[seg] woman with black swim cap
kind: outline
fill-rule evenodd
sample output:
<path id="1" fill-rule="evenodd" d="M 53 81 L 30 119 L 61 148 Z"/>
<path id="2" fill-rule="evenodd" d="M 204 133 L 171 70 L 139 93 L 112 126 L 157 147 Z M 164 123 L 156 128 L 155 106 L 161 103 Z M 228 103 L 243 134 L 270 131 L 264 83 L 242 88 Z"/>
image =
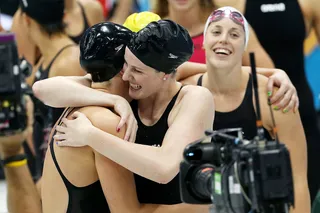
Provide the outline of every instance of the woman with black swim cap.
<path id="1" fill-rule="evenodd" d="M 16 34 L 18 40 L 24 40 L 24 43 L 31 42 L 40 50 L 41 59 L 39 60 L 38 67 L 34 67 L 33 76 L 30 77 L 32 83 L 37 81 L 56 76 L 82 76 L 85 74 L 79 63 L 79 48 L 64 32 L 64 25 L 63 21 L 64 11 L 64 0 L 20 0 L 20 6 L 17 12 L 17 24 L 21 33 Z M 47 106 L 38 99 L 33 97 L 34 106 L 34 129 L 33 133 L 34 145 L 36 151 L 37 165 L 37 175 L 42 174 L 43 159 L 48 135 L 53 125 L 60 116 L 63 110 L 49 107 Z"/>
<path id="2" fill-rule="evenodd" d="M 138 121 L 138 130 L 135 143 L 130 143 L 95 129 L 82 113 L 74 113 L 75 120 L 71 121 L 65 119 L 61 121 L 68 127 L 60 126 L 56 128 L 58 132 L 65 133 L 54 136 L 60 146 L 64 140 L 66 145 L 82 146 L 88 143 L 94 149 L 120 165 L 135 173 L 138 198 L 141 203 L 166 204 L 181 204 L 178 173 L 183 150 L 187 144 L 203 136 L 205 129 L 211 129 L 214 116 L 214 106 L 212 96 L 207 89 L 195 86 L 183 86 L 176 81 L 174 75 L 176 68 L 191 57 L 193 50 L 192 40 L 185 29 L 172 21 L 162 20 L 151 23 L 137 33 L 126 49 L 125 58 L 125 68 L 123 79 L 130 83 L 129 95 L 136 100 L 131 103 L 135 115 Z M 80 140 L 73 144 L 74 134 L 70 135 L 70 129 L 83 131 Z M 86 130 L 79 128 L 78 124 L 82 125 Z M 193 103 L 202 103 L 200 107 Z"/>

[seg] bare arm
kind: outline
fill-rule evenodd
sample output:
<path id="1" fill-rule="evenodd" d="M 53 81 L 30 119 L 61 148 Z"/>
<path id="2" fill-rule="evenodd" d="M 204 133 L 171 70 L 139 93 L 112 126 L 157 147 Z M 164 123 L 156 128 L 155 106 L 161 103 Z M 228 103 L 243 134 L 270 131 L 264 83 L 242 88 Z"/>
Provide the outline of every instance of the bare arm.
<path id="1" fill-rule="evenodd" d="M 55 77 L 46 79 L 41 81 L 37 81 L 33 86 L 34 95 L 44 103 L 52 107 L 74 107 L 94 105 L 112 107 L 114 107 L 114 110 L 121 116 L 121 120 L 117 128 L 120 129 L 127 123 L 127 130 L 125 138 L 127 140 L 134 142 L 137 128 L 137 123 L 129 103 L 122 97 L 115 95 L 110 94 L 90 88 L 91 84 L 91 79 L 89 74 L 85 76 L 77 77 Z"/>
<path id="2" fill-rule="evenodd" d="M 313 13 L 313 26 L 315 30 L 319 45 L 320 43 L 320 2 L 316 0 L 311 0 L 313 1 L 312 5 Z"/>
<path id="3" fill-rule="evenodd" d="M 197 63 L 193 62 L 186 62 L 184 63 L 178 67 L 176 75 L 176 80 L 178 81 L 182 81 L 188 78 L 201 73 L 205 73 L 207 70 L 206 64 Z"/>
<path id="4" fill-rule="evenodd" d="M 87 144 L 100 153 L 133 172 L 156 182 L 161 183 L 167 183 L 175 177 L 179 170 L 179 165 L 182 158 L 183 149 L 190 143 L 202 137 L 205 130 L 212 128 L 214 113 L 214 107 L 213 98 L 210 92 L 203 87 L 187 86 L 182 89 L 181 93 L 185 93 L 181 99 L 179 104 L 177 113 L 165 136 L 162 147 L 155 147 L 131 143 L 129 143 L 110 134 L 108 134 L 92 126 L 83 114 L 77 113 L 79 117 L 73 121 L 63 120 L 67 127 L 58 126 L 56 129 L 63 134 L 53 136 L 58 140 L 60 140 L 59 144 L 73 146 L 78 143 Z M 60 142 L 68 137 L 69 141 Z M 193 103 L 201 103 L 201 108 L 200 105 Z"/>
<path id="5" fill-rule="evenodd" d="M 114 213 L 130 212 L 143 213 L 184 213 L 207 212 L 204 210 L 208 210 L 208 206 L 202 205 L 191 205 L 185 204 L 167 205 L 145 204 L 140 204 L 137 198 L 136 190 L 133 173 L 102 155 L 95 151 L 95 157 L 96 167 L 102 187 L 110 209 Z M 118 116 L 106 109 L 100 108 L 94 111 L 96 112 L 88 117 L 94 126 L 119 138 L 123 138 L 124 136 L 125 129 L 119 132 L 115 132 L 115 128 L 120 119 Z"/>
<path id="6" fill-rule="evenodd" d="M 299 106 L 299 101 L 296 89 L 295 88 L 287 74 L 283 70 L 279 69 L 271 68 L 265 68 L 257 67 L 257 73 L 269 78 L 268 85 L 267 84 L 268 93 L 271 97 L 271 102 L 276 104 L 277 107 L 286 111 L 290 111 L 292 108 L 295 112 Z M 196 85 L 201 73 L 206 73 L 206 65 L 197 63 L 187 62 L 180 66 L 177 71 L 176 79 L 184 84 L 192 84 Z M 274 85 L 281 88 L 273 95 L 273 89 Z M 248 66 L 243 66 L 242 69 L 246 71 L 251 72 L 251 68 Z"/>
<path id="7" fill-rule="evenodd" d="M 7 201 L 9 212 L 14 213 L 41 213 L 41 205 L 40 196 L 31 175 L 27 164 L 17 167 L 4 167 L 4 169 L 7 185 Z M 24 153 L 22 146 L 22 144 L 31 133 L 32 135 L 32 129 L 33 117 L 28 115 L 28 127 L 23 133 L 17 134 L 10 136 L 4 137 L 0 137 L 0 155 L 2 159 Z M 27 107 L 27 111 L 31 112 L 30 111 L 30 103 Z M 33 115 L 33 112 L 30 114 Z"/>
<path id="8" fill-rule="evenodd" d="M 188 78 L 198 74 L 202 74 L 206 72 L 207 72 L 207 68 L 205 64 L 190 62 L 186 62 L 177 68 L 176 80 L 178 81 L 182 81 Z M 272 68 L 268 68 L 258 67 L 257 69 L 257 73 L 267 77 L 269 77 L 279 72 L 283 72 L 283 70 Z M 243 66 L 243 69 L 248 71 L 251 72 L 251 70 L 250 66 Z"/>
<path id="9" fill-rule="evenodd" d="M 289 150 L 290 154 L 293 175 L 294 185 L 295 207 L 292 212 L 295 213 L 306 212 L 310 212 L 310 199 L 308 187 L 307 176 L 307 158 L 306 139 L 304 133 L 303 127 L 301 122 L 299 112 L 293 113 L 295 112 L 282 113 L 278 111 L 275 111 L 274 114 L 277 127 L 279 140 L 286 145 Z M 271 115 L 268 108 L 266 93 L 265 92 L 265 86 L 261 86 L 263 91 L 260 96 L 266 98 L 260 100 L 262 106 L 264 106 L 264 115 L 265 121 L 268 125 L 267 129 L 271 130 L 273 126 L 272 124 Z"/>
<path id="10" fill-rule="evenodd" d="M 91 89 L 91 79 L 90 75 L 85 75 L 87 76 L 54 77 L 39 81 L 34 84 L 32 88 L 35 96 L 47 105 L 54 107 L 65 107 L 69 106 L 72 107 L 92 105 L 114 106 L 115 96 L 110 94 Z"/>
<path id="11" fill-rule="evenodd" d="M 243 57 L 243 65 L 248 66 L 250 65 L 249 53 L 251 52 L 255 52 L 256 66 L 261 67 L 270 68 L 274 68 L 274 65 L 270 57 L 263 48 L 260 43 L 254 31 L 250 25 L 249 26 L 250 35 L 248 44 L 247 49 L 244 54 Z"/>
<path id="12" fill-rule="evenodd" d="M 92 26 L 98 23 L 100 23 L 104 21 L 103 9 L 101 5 L 98 1 L 86 0 L 81 1 L 81 2 L 84 6 L 85 12 L 88 19 L 89 25 Z"/>
<path id="13" fill-rule="evenodd" d="M 294 183 L 295 207 L 292 213 L 310 212 L 310 199 L 307 178 L 307 161 L 306 140 L 303 129 L 299 114 L 298 112 L 296 113 L 291 112 L 287 114 L 276 112 L 276 120 L 278 128 L 279 138 L 280 141 L 286 144 L 290 152 L 291 161 L 293 173 Z"/>
<path id="14" fill-rule="evenodd" d="M 111 17 L 109 21 L 122 25 L 126 19 L 131 13 L 132 12 L 133 0 L 118 0 L 117 3 L 117 7 L 116 7 L 114 15 Z"/>

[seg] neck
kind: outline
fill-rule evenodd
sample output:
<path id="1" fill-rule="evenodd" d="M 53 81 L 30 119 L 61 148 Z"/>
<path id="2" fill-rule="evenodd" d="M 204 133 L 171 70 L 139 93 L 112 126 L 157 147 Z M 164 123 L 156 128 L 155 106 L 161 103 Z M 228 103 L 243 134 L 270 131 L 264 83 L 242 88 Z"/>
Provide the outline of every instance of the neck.
<path id="1" fill-rule="evenodd" d="M 181 84 L 177 82 L 174 78 L 166 80 L 168 81 L 158 90 L 160 91 L 144 99 L 139 100 L 139 110 L 140 112 L 144 112 L 149 111 L 148 116 L 149 117 L 151 118 L 158 114 L 159 111 L 163 111 L 165 105 L 166 107 L 169 101 L 170 102 L 171 98 L 175 95 L 181 86 Z"/>
<path id="2" fill-rule="evenodd" d="M 65 0 L 64 4 L 65 2 L 65 9 L 66 13 L 67 11 L 71 11 L 75 9 L 77 5 L 77 1 L 75 0 Z"/>
<path id="3" fill-rule="evenodd" d="M 181 25 L 188 30 L 189 34 L 192 36 L 193 36 L 202 32 L 203 32 L 204 24 L 200 19 L 201 9 L 199 5 L 196 6 L 187 11 L 182 11 L 176 10 L 169 5 L 169 9 L 168 18 L 177 23 Z"/>
<path id="4" fill-rule="evenodd" d="M 244 81 L 244 77 L 243 73 L 241 69 L 241 63 L 238 64 L 233 67 L 225 68 L 222 69 L 216 68 L 207 63 L 207 67 L 208 71 L 204 74 L 203 85 L 207 88 L 213 93 L 218 95 L 219 94 L 230 94 L 236 92 L 238 92 L 243 86 Z"/>
<path id="5" fill-rule="evenodd" d="M 67 45 L 72 44 L 73 44 L 72 40 L 70 40 L 67 36 L 63 34 L 51 35 L 50 37 L 41 32 L 37 32 L 37 36 L 35 38 L 37 39 L 35 39 L 37 47 L 39 47 L 41 54 L 43 58 L 43 64 L 47 65 L 52 58 L 56 55 L 59 50 Z"/>

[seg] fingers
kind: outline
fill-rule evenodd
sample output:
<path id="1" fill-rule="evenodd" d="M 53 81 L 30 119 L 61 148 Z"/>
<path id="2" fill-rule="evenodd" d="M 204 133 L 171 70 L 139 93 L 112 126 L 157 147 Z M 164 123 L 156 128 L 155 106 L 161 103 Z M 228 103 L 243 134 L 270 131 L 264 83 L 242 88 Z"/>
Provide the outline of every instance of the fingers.
<path id="1" fill-rule="evenodd" d="M 135 122 L 132 130 L 131 133 L 129 140 L 129 142 L 130 142 L 134 143 L 136 139 L 136 135 L 138 128 L 137 122 Z"/>
<path id="2" fill-rule="evenodd" d="M 52 137 L 57 141 L 62 141 L 67 139 L 67 138 L 66 134 L 57 134 Z"/>
<path id="3" fill-rule="evenodd" d="M 128 118 L 128 114 L 124 115 L 121 115 L 121 119 L 118 125 L 116 130 L 117 130 L 118 133 L 122 127 L 127 123 Z M 127 130 L 128 132 L 128 129 Z"/>
<path id="4" fill-rule="evenodd" d="M 293 95 L 289 103 L 285 108 L 283 111 L 284 113 L 287 112 L 288 112 L 293 109 L 294 114 L 295 112 L 294 108 L 295 106 L 296 100 L 295 95 Z"/>
<path id="5" fill-rule="evenodd" d="M 286 107 L 285 110 L 284 107 L 287 106 L 292 98 L 293 92 L 291 91 L 287 91 L 287 93 L 285 93 L 281 100 L 276 104 L 275 104 L 279 109 L 284 109 L 284 110 L 284 112 L 287 112 L 288 111 Z"/>
<path id="6" fill-rule="evenodd" d="M 296 113 L 298 111 L 299 107 L 299 99 L 300 98 L 296 97 L 296 101 L 295 104 L 296 102 L 295 106 L 294 111 Z"/>
<path id="7" fill-rule="evenodd" d="M 280 100 L 281 100 L 281 96 L 282 98 L 289 89 L 289 85 L 285 83 L 284 83 L 282 84 L 281 85 L 281 86 L 278 91 L 276 91 L 274 95 L 270 98 L 272 99 L 270 99 L 272 104 Z"/>
<path id="8" fill-rule="evenodd" d="M 128 120 L 127 125 L 126 133 L 124 139 L 125 140 L 129 141 L 130 137 L 130 136 L 132 133 L 133 130 L 134 132 L 134 125 L 136 121 L 134 117 L 130 116 Z"/>
<path id="9" fill-rule="evenodd" d="M 67 142 L 66 140 L 62 140 L 60 141 L 56 141 L 56 143 L 59 147 L 63 147 L 70 146 L 68 147 L 72 146 L 72 143 Z"/>
<path id="10" fill-rule="evenodd" d="M 56 131 L 62 134 L 65 134 L 67 130 L 67 128 L 66 127 L 57 125 L 56 127 Z"/>
<path id="11" fill-rule="evenodd" d="M 270 77 L 267 84 L 268 97 L 270 97 L 272 94 L 274 85 L 274 81 L 272 77 Z"/>

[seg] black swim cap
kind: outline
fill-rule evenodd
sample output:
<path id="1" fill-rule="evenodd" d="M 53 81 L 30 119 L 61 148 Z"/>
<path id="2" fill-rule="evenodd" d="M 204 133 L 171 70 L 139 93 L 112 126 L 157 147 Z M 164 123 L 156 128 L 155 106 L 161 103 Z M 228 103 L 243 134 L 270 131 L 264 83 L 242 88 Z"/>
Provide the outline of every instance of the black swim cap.
<path id="1" fill-rule="evenodd" d="M 133 32 L 126 28 L 120 25 L 114 23 L 108 22 L 103 22 L 95 25 L 87 29 L 80 42 L 80 64 L 86 71 L 92 75 L 92 80 L 95 82 L 99 82 L 108 81 L 120 72 L 123 67 L 124 61 L 124 55 L 126 47 L 133 35 Z"/>
<path id="2" fill-rule="evenodd" d="M 23 12 L 24 12 L 29 16 L 35 20 L 40 24 L 53 24 L 62 23 L 64 14 L 64 0 L 20 0 L 20 6 Z"/>
<path id="3" fill-rule="evenodd" d="M 150 23 L 144 28 L 138 32 L 128 45 L 128 47 L 137 58 L 145 64 L 159 71 L 169 74 L 175 71 L 178 66 L 187 61 L 188 61 L 193 53 L 193 42 L 190 36 L 185 28 L 174 22 L 169 20 L 158 20 L 160 21 Z"/>

